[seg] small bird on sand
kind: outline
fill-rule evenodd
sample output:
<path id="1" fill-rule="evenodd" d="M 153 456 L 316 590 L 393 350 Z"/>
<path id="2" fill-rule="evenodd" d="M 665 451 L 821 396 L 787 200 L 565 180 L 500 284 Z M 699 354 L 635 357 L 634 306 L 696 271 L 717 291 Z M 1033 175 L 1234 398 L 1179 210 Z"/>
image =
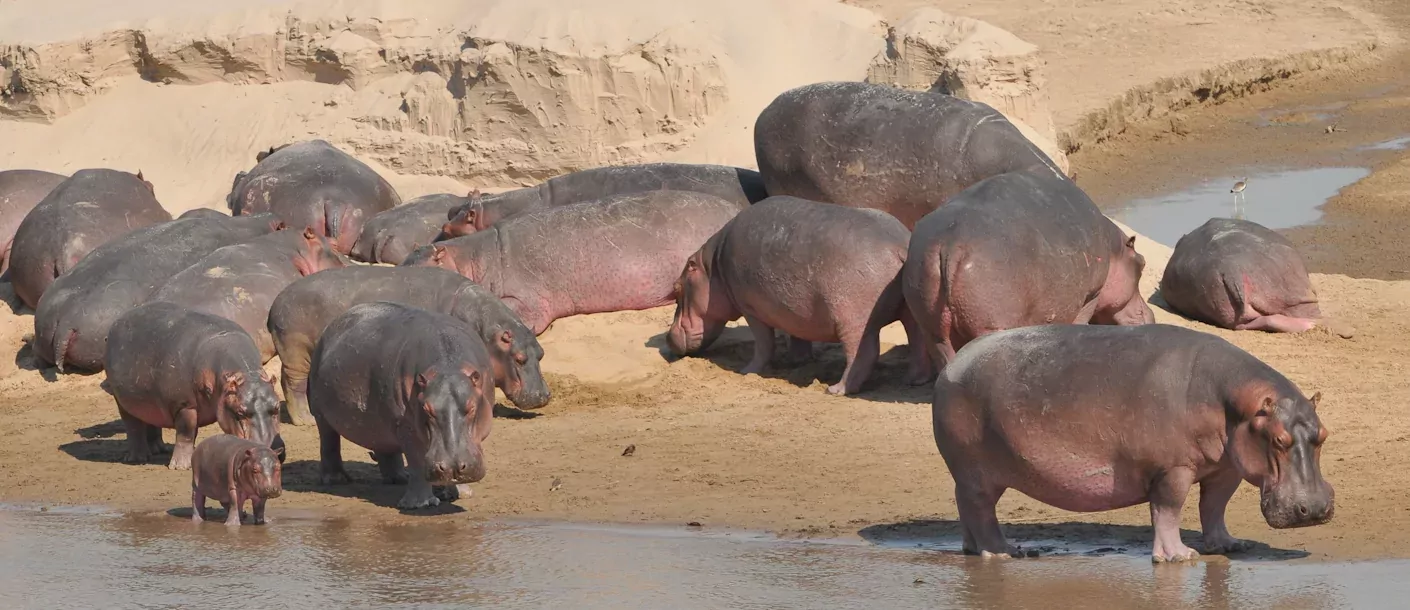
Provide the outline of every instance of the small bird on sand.
<path id="1" fill-rule="evenodd" d="M 556 477 L 552 480 L 549 491 L 552 492 L 558 490 L 562 486 L 562 482 L 560 478 Z"/>
<path id="2" fill-rule="evenodd" d="M 633 455 L 636 449 L 635 444 L 629 444 L 624 450 L 621 455 L 625 457 L 629 457 Z"/>

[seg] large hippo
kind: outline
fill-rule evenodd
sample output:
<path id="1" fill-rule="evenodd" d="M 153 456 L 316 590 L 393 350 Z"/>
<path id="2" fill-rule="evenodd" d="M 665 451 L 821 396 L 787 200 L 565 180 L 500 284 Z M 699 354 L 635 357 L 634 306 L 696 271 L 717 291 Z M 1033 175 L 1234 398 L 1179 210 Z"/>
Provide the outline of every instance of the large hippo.
<path id="1" fill-rule="evenodd" d="M 1221 338 L 1176 326 L 1152 324 L 1139 326 L 1049 325 L 1006 330 L 983 336 L 961 349 L 934 386 L 933 427 L 937 446 L 953 477 L 965 552 L 1014 556 L 999 527 L 994 506 L 1009 487 L 1063 510 L 1078 512 L 1104 511 L 1149 502 L 1154 530 L 1153 560 L 1182 562 L 1199 556 L 1179 539 L 1182 507 L 1192 485 L 1199 483 L 1204 552 L 1213 553 L 1246 550 L 1248 543 L 1234 539 L 1225 527 L 1224 510 L 1242 480 L 1260 488 L 1263 518 L 1275 529 L 1323 524 L 1334 516 L 1334 492 L 1319 472 L 1320 447 L 1328 436 L 1315 411 L 1320 394 L 1307 398 L 1291 381 L 1265 363 Z"/>
<path id="2" fill-rule="evenodd" d="M 11 248 L 16 231 L 27 214 L 57 186 L 68 178 L 64 175 L 38 170 L 18 169 L 0 171 L 0 240 L 3 244 L 0 253 L 0 275 L 8 268 Z"/>
<path id="3" fill-rule="evenodd" d="M 243 506 L 247 499 L 251 504 L 254 524 L 263 524 L 266 500 L 282 495 L 282 481 L 281 464 L 272 450 L 259 444 L 231 435 L 222 434 L 207 439 L 195 448 L 192 460 L 192 520 L 199 523 L 206 518 L 206 498 L 216 499 L 227 512 L 226 525 L 239 526 L 244 515 Z"/>
<path id="4" fill-rule="evenodd" d="M 417 250 L 403 264 L 409 266 L 440 266 L 455 271 L 480 284 L 502 299 L 536 335 L 543 333 L 554 320 L 573 315 L 645 309 L 671 304 L 676 299 L 675 283 L 687 258 L 747 204 L 728 201 L 711 195 L 682 191 L 649 191 L 542 210 L 507 219 L 482 232 L 437 243 Z"/>
<path id="5" fill-rule="evenodd" d="M 1065 178 L 1040 170 L 1009 172 L 981 180 L 923 218 L 915 227 L 902 276 L 903 293 L 936 368 L 943 368 L 965 344 L 986 333 L 1014 327 L 1055 323 L 1140 325 L 1154 322 L 1153 314 L 1138 288 L 1146 260 L 1134 249 L 1134 236 L 1128 237 L 1098 209 L 1081 189 Z"/>
<path id="6" fill-rule="evenodd" d="M 791 89 L 779 95 L 756 119 L 754 137 L 757 162 L 768 193 L 887 211 L 910 229 L 924 216 L 966 188 L 989 176 L 1036 166 L 1061 177 L 1063 172 L 1000 113 L 988 105 L 942 94 L 904 90 L 888 86 L 856 82 L 823 82 Z"/>
<path id="7" fill-rule="evenodd" d="M 351 253 L 353 257 L 364 262 L 398 264 L 417 248 L 433 243 L 442 231 L 445 219 L 450 210 L 467 202 L 471 198 L 448 194 L 433 194 L 417 198 L 378 214 L 365 223 L 361 234 Z"/>
<path id="8" fill-rule="evenodd" d="M 395 189 L 367 165 L 323 140 L 311 140 L 280 146 L 260 155 L 254 168 L 237 175 L 226 201 L 233 216 L 272 212 L 291 227 L 309 227 L 329 240 L 338 252 L 347 254 L 351 252 L 367 220 L 400 204 L 401 200 Z"/>
<path id="9" fill-rule="evenodd" d="M 272 215 L 264 215 L 219 219 L 195 218 L 172 221 L 130 232 L 99 247 L 65 275 L 57 279 L 41 299 L 35 313 L 34 353 L 41 361 L 56 365 L 61 373 L 68 368 L 93 372 L 102 370 L 106 339 L 111 325 L 121 315 L 150 299 L 155 292 L 175 275 L 220 247 L 249 240 L 278 229 L 283 225 Z"/>
<path id="10" fill-rule="evenodd" d="M 1179 239 L 1161 280 L 1160 294 L 1174 311 L 1193 319 L 1226 329 L 1298 332 L 1314 328 L 1321 317 L 1317 294 L 1311 284 L 1304 262 L 1294 246 L 1282 235 L 1252 221 L 1225 218 L 1212 218 Z"/>
<path id="11" fill-rule="evenodd" d="M 652 163 L 636 165 L 603 167 L 575 172 L 553 178 L 537 186 L 484 196 L 473 194 L 468 202 L 451 210 L 442 233 L 444 239 L 463 236 L 482 230 L 508 217 L 541 209 L 604 199 L 615 196 L 661 190 L 689 191 L 711 195 L 746 206 L 764 199 L 768 195 L 759 172 L 736 167 L 704 164 Z"/>
<path id="12" fill-rule="evenodd" d="M 166 452 L 161 443 L 161 428 L 175 428 L 176 444 L 168 467 L 175 470 L 189 469 L 198 428 L 217 422 L 224 432 L 270 447 L 279 435 L 279 401 L 271 378 L 262 370 L 259 354 L 249 336 L 230 320 L 169 303 L 154 302 L 136 307 L 119 317 L 112 325 L 107 341 L 104 364 L 107 372 L 107 390 L 113 395 L 127 432 L 129 450 L 123 461 L 130 463 L 145 463 L 152 455 Z"/>
<path id="13" fill-rule="evenodd" d="M 383 301 L 356 305 L 328 324 L 312 356 L 308 396 L 320 439 L 322 484 L 351 481 L 343 466 L 340 441 L 344 438 L 371 451 L 379 466 L 385 483 L 411 482 L 397 506 L 408 510 L 440 504 L 432 487 L 478 482 L 485 474 L 482 444 L 491 430 L 494 395 L 491 367 L 483 342 L 469 325 L 447 315 Z M 407 470 L 401 469 L 404 454 Z"/>
<path id="14" fill-rule="evenodd" d="M 277 353 L 267 325 L 271 305 L 282 290 L 300 278 L 325 270 L 342 268 L 350 264 L 345 258 L 333 251 L 326 239 L 307 228 L 301 230 L 285 229 L 244 242 L 221 247 L 172 277 L 152 296 L 152 300 L 178 304 L 193 310 L 223 317 L 236 323 L 253 338 L 263 363 L 269 361 Z"/>
<path id="15" fill-rule="evenodd" d="M 847 364 L 841 380 L 827 389 L 830 394 L 856 393 L 868 378 L 879 355 L 881 328 L 900 319 L 906 327 L 912 349 L 912 375 L 923 375 L 930 367 L 902 298 L 898 277 L 906 256 L 910 233 L 896 218 L 877 210 L 853 208 L 781 196 L 771 197 L 740 212 L 686 261 L 679 282 L 675 318 L 668 334 L 668 344 L 675 353 L 685 355 L 708 346 L 719 336 L 727 323 L 743 315 L 754 336 L 754 356 L 741 373 L 761 373 L 773 356 L 775 327 L 790 334 L 795 353 L 807 353 L 811 341 L 842 342 Z"/>
<path id="16" fill-rule="evenodd" d="M 517 407 L 528 409 L 540 408 L 549 402 L 550 392 L 542 376 L 540 365 L 544 352 L 534 334 L 496 296 L 477 284 L 451 271 L 427 267 L 352 266 L 348 268 L 323 272 L 295 281 L 275 297 L 268 316 L 268 332 L 272 337 L 281 361 L 284 394 L 291 422 L 301 426 L 308 418 L 306 391 L 311 355 L 325 327 L 334 319 L 355 305 L 377 301 L 389 301 L 450 315 L 470 326 L 483 341 L 490 357 L 495 383 Z"/>
<path id="17" fill-rule="evenodd" d="M 76 172 L 57 186 L 26 215 L 16 230 L 9 256 L 10 278 L 17 296 L 29 307 L 36 309 L 42 296 L 56 280 L 76 267 L 87 254 L 106 243 L 133 230 L 172 220 L 171 215 L 157 202 L 152 185 L 141 176 L 110 169 L 84 169 Z"/>

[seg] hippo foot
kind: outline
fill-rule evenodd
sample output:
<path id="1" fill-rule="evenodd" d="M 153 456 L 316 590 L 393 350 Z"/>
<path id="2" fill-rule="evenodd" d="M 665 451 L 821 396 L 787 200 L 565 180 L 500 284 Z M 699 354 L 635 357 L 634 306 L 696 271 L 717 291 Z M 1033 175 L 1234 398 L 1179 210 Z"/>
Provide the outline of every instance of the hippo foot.
<path id="1" fill-rule="evenodd" d="M 457 500 L 461 498 L 460 489 L 461 485 L 453 485 L 449 486 L 433 486 L 432 491 L 434 497 L 441 501 L 449 502 Z"/>
<path id="2" fill-rule="evenodd" d="M 826 393 L 830 395 L 844 395 L 848 393 L 844 382 L 839 382 L 839 383 L 828 386 Z"/>
<path id="3" fill-rule="evenodd" d="M 1021 558 L 1025 556 L 1024 552 L 1016 546 L 1010 546 L 1007 552 L 1003 552 L 997 553 L 986 550 L 981 551 L 977 554 L 984 559 L 1010 559 Z"/>
<path id="4" fill-rule="evenodd" d="M 414 510 L 435 507 L 439 505 L 441 501 L 432 490 L 432 493 L 427 493 L 423 498 L 418 494 L 409 493 L 403 496 L 398 502 L 397 507 L 403 510 Z"/>
<path id="5" fill-rule="evenodd" d="M 1205 554 L 1218 555 L 1233 553 L 1242 553 L 1253 549 L 1254 543 L 1249 541 L 1236 539 L 1226 534 L 1221 537 L 1216 538 L 1206 537 L 1202 545 L 1201 553 Z"/>
<path id="6" fill-rule="evenodd" d="M 754 363 L 752 362 L 737 371 L 740 375 L 762 374 L 767 366 L 764 364 Z"/>
<path id="7" fill-rule="evenodd" d="M 177 452 L 173 454 L 173 456 L 168 464 L 168 468 L 171 470 L 191 470 L 191 453 L 189 452 Z"/>
<path id="8" fill-rule="evenodd" d="M 1167 550 L 1156 550 L 1152 555 L 1152 563 L 1178 563 L 1194 561 L 1199 558 L 1200 553 L 1181 544 L 1179 548 Z"/>
<path id="9" fill-rule="evenodd" d="M 352 483 L 352 478 L 344 471 L 330 472 L 320 473 L 320 484 L 326 486 Z"/>
<path id="10" fill-rule="evenodd" d="M 151 457 L 150 451 L 139 452 L 129 450 L 122 459 L 122 462 L 126 464 L 144 464 L 148 463 Z"/>

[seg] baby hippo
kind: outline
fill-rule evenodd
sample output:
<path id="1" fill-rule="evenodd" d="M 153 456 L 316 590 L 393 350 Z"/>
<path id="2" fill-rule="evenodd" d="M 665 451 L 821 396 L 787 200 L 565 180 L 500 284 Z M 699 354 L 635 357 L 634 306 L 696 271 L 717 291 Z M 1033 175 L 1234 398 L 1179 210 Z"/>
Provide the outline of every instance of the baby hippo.
<path id="1" fill-rule="evenodd" d="M 899 280 L 910 234 L 897 218 L 878 210 L 848 207 L 781 196 L 768 198 L 739 213 L 688 259 L 677 286 L 677 309 L 668 336 L 669 347 L 679 356 L 696 352 L 715 342 L 727 323 L 743 315 L 754 336 L 754 357 L 740 373 L 760 373 L 773 357 L 775 327 L 792 335 L 794 355 L 805 355 L 811 341 L 842 342 L 847 363 L 842 380 L 826 389 L 831 394 L 856 393 L 868 378 L 879 355 L 879 329 L 899 319 L 906 328 L 911 348 L 911 377 L 927 375 L 930 366 L 903 300 Z"/>
<path id="2" fill-rule="evenodd" d="M 229 434 L 220 434 L 204 440 L 195 449 L 192 456 L 192 489 L 193 521 L 200 522 L 206 518 L 205 502 L 208 497 L 217 500 L 227 512 L 226 525 L 239 526 L 245 515 L 243 507 L 247 500 L 251 502 L 254 524 L 265 524 L 264 512 L 266 500 L 282 494 L 281 465 L 273 449 Z"/>
<path id="3" fill-rule="evenodd" d="M 112 325 L 106 347 L 107 388 L 115 400 L 127 431 L 129 448 L 124 463 L 145 463 L 151 455 L 166 452 L 161 440 L 161 428 L 176 428 L 176 445 L 168 467 L 174 470 L 189 469 L 198 428 L 217 422 L 223 431 L 266 447 L 283 448 L 279 435 L 279 401 L 273 386 L 273 378 L 262 371 L 259 353 L 252 339 L 236 323 L 214 315 L 196 312 L 171 303 L 154 302 L 131 309 Z"/>

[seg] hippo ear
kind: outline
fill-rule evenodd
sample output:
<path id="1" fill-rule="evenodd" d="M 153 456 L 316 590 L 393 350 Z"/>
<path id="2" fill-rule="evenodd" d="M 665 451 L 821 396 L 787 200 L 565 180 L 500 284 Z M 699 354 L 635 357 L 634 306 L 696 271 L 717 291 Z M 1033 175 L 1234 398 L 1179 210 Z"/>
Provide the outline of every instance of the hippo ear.
<path id="1" fill-rule="evenodd" d="M 144 175 L 142 170 L 139 169 L 139 170 L 136 175 L 136 177 L 140 180 L 146 181 L 145 180 Z"/>
<path id="2" fill-rule="evenodd" d="M 512 346 L 514 337 L 511 330 L 506 329 L 502 331 L 499 337 L 499 341 L 503 346 L 507 347 Z"/>
<path id="3" fill-rule="evenodd" d="M 477 370 L 473 370 L 467 375 L 472 385 L 477 386 L 481 385 L 482 378 L 482 374 Z"/>
<path id="4" fill-rule="evenodd" d="M 475 188 L 469 193 L 468 197 L 472 200 L 479 200 L 482 196 L 480 189 Z"/>
<path id="5" fill-rule="evenodd" d="M 305 227 L 303 234 L 304 239 L 312 241 L 316 240 L 318 236 L 311 228 Z"/>
<path id="6" fill-rule="evenodd" d="M 695 272 L 698 268 L 698 263 L 693 259 L 695 258 L 691 258 L 686 261 L 685 270 L 688 272 Z"/>
<path id="7" fill-rule="evenodd" d="M 245 375 L 241 372 L 237 371 L 235 372 L 228 373 L 224 376 L 225 388 L 227 392 L 236 392 L 245 382 Z"/>
<path id="8" fill-rule="evenodd" d="M 1134 249 L 1134 245 L 1136 240 L 1136 236 L 1131 234 L 1126 241 L 1125 245 L 1129 248 Z"/>
<path id="9" fill-rule="evenodd" d="M 1322 395 L 1320 391 L 1318 391 L 1309 399 L 1311 403 L 1314 410 L 1318 408 Z"/>
<path id="10" fill-rule="evenodd" d="M 280 219 L 270 220 L 270 229 L 275 232 L 280 231 L 285 229 L 287 225 L 283 220 Z"/>
<path id="11" fill-rule="evenodd" d="M 443 245 L 435 244 L 432 247 L 433 251 L 432 260 L 436 262 L 440 262 L 446 257 L 447 251 Z"/>

